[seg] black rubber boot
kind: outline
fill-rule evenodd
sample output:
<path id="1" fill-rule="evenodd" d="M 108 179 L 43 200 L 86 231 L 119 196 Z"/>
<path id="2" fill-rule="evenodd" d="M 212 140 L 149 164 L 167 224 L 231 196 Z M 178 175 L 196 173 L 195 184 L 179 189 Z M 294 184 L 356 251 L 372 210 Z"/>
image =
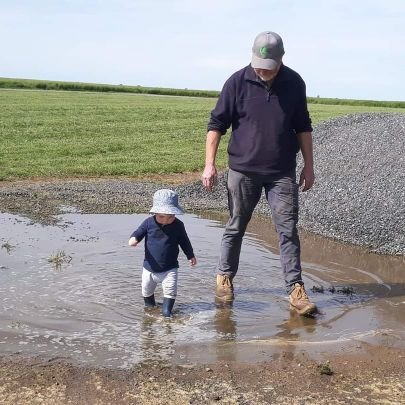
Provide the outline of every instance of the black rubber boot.
<path id="1" fill-rule="evenodd" d="M 144 303 L 145 307 L 155 307 L 156 305 L 154 294 L 152 294 L 152 295 L 148 297 L 144 297 Z"/>
<path id="2" fill-rule="evenodd" d="M 170 317 L 172 312 L 173 307 L 175 302 L 175 299 L 173 298 L 168 298 L 164 297 L 163 302 L 162 309 L 162 313 L 164 317 Z"/>

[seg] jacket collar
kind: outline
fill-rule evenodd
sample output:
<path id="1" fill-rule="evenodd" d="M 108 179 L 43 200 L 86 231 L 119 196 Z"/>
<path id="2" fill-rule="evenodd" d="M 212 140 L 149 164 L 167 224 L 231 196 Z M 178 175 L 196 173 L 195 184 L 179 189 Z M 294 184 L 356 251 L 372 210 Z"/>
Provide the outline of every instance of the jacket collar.
<path id="1" fill-rule="evenodd" d="M 274 83 L 277 83 L 283 81 L 290 80 L 291 78 L 288 67 L 287 67 L 283 64 L 282 64 L 279 71 L 274 79 Z M 245 80 L 261 83 L 251 65 L 250 64 L 246 67 L 244 77 Z"/>

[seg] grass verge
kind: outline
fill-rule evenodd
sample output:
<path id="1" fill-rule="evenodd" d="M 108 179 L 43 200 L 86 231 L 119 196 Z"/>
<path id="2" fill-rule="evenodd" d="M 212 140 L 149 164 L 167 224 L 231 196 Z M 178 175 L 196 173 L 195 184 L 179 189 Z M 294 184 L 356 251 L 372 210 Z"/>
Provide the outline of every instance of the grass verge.
<path id="1" fill-rule="evenodd" d="M 0 107 L 3 115 L 0 124 L 0 180 L 12 180 L 39 177 L 71 177 L 138 176 L 148 174 L 161 174 L 191 172 L 199 171 L 203 169 L 206 126 L 210 111 L 214 107 L 216 100 L 212 98 L 172 97 L 117 93 L 19 90 L 0 89 Z M 356 112 L 385 111 L 405 112 L 405 108 L 392 108 L 340 105 L 308 104 L 314 124 L 327 119 Z M 226 147 L 229 136 L 225 136 L 218 153 L 218 168 L 225 168 L 227 163 Z"/>

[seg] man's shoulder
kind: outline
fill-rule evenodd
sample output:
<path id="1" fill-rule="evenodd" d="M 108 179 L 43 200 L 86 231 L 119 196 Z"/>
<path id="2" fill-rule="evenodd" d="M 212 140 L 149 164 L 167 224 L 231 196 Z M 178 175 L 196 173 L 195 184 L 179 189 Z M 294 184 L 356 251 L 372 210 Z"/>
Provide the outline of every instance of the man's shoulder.
<path id="1" fill-rule="evenodd" d="M 250 65 L 248 65 L 233 73 L 227 80 L 227 82 L 239 82 L 240 80 L 244 80 L 248 71 L 248 70 L 250 67 Z"/>
<path id="2" fill-rule="evenodd" d="M 302 83 L 300 82 L 304 83 L 304 82 L 301 76 L 294 70 L 287 66 L 283 64 L 281 69 L 280 70 L 280 78 L 284 79 L 285 80 L 292 80 Z"/>
<path id="3" fill-rule="evenodd" d="M 234 76 L 237 77 L 241 77 L 243 78 L 248 70 L 251 69 L 250 65 L 248 65 L 244 67 L 233 73 L 234 74 L 230 77 Z"/>

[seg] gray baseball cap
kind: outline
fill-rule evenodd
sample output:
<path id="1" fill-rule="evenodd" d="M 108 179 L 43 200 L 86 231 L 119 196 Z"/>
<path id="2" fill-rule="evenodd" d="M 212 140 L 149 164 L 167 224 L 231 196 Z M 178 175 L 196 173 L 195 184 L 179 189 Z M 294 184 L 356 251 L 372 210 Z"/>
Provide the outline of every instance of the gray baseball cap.
<path id="1" fill-rule="evenodd" d="M 283 43 L 281 37 L 277 33 L 269 31 L 265 31 L 257 35 L 254 41 L 252 53 L 251 67 L 256 68 L 271 70 L 275 69 L 281 60 L 285 52 L 284 51 Z"/>
<path id="2" fill-rule="evenodd" d="M 150 213 L 163 214 L 169 214 L 180 215 L 185 213 L 179 205 L 177 193 L 172 190 L 168 189 L 160 189 L 155 192 L 153 198 L 153 206 L 150 211 Z"/>

